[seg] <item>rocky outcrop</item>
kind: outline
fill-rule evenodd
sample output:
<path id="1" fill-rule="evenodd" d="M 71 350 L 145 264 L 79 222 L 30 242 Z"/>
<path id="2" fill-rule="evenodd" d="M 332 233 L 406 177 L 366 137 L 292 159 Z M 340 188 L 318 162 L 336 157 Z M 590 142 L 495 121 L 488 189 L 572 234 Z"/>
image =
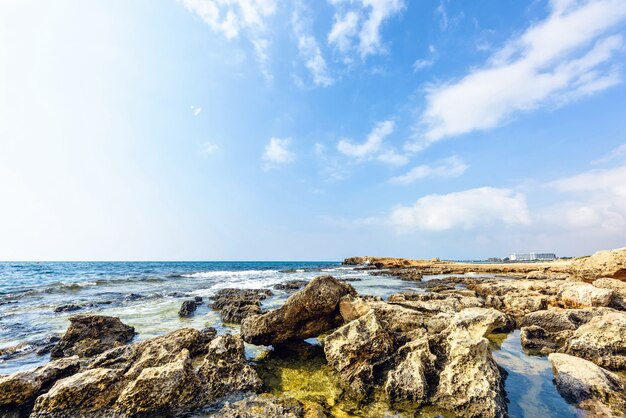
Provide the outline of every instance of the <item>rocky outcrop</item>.
<path id="1" fill-rule="evenodd" d="M 183 302 L 180 309 L 178 313 L 179 316 L 184 317 L 188 317 L 192 315 L 196 310 L 197 308 L 197 304 L 195 300 L 188 300 Z"/>
<path id="2" fill-rule="evenodd" d="M 549 359 L 552 364 L 557 388 L 566 399 L 589 411 L 592 418 L 609 417 L 626 417 L 626 386 L 620 377 L 586 360 L 564 354 L 554 353 L 549 355 Z"/>
<path id="3" fill-rule="evenodd" d="M 559 286 L 560 290 L 558 294 L 558 299 L 561 305 L 568 308 L 593 307 L 603 307 L 610 306 L 613 298 L 613 290 L 601 288 L 585 283 L 567 281 L 563 283 Z"/>
<path id="4" fill-rule="evenodd" d="M 421 338 L 409 342 L 401 347 L 398 351 L 396 355 L 398 359 L 396 367 L 388 373 L 384 388 L 390 401 L 397 401 L 408 400 L 414 403 L 418 406 L 427 401 L 430 391 L 429 385 L 432 385 L 434 381 L 433 376 L 435 374 L 436 356 L 431 352 L 427 338 Z"/>
<path id="5" fill-rule="evenodd" d="M 547 309 L 548 306 L 555 304 L 558 292 L 558 287 L 563 281 L 514 280 L 484 280 L 482 281 L 474 281 L 467 284 L 469 288 L 475 290 L 477 294 L 484 298 L 486 306 L 494 308 L 514 317 L 519 318 L 531 312 Z"/>
<path id="6" fill-rule="evenodd" d="M 27 410 L 38 396 L 46 391 L 58 380 L 76 373 L 79 369 L 79 361 L 77 356 L 52 361 L 45 365 L 29 371 L 19 372 L 6 376 L 0 376 L 0 417 L 4 411 L 14 411 Z"/>
<path id="7" fill-rule="evenodd" d="M 357 294 L 351 286 L 330 276 L 321 276 L 314 279 L 302 290 L 291 296 L 281 308 L 260 315 L 250 316 L 243 320 L 241 328 L 242 336 L 246 342 L 259 345 L 270 345 L 277 344 L 294 339 L 304 339 L 317 336 L 342 324 L 343 321 L 339 311 L 339 303 L 341 298 L 348 294 Z"/>
<path id="8" fill-rule="evenodd" d="M 445 290 L 438 292 L 405 292 L 391 295 L 388 299 L 389 303 L 397 304 L 412 309 L 422 312 L 432 314 L 442 312 L 449 312 L 453 313 L 469 307 L 484 307 L 484 302 L 478 298 L 475 292 L 470 290 Z"/>
<path id="9" fill-rule="evenodd" d="M 626 248 L 622 248 L 609 251 L 600 251 L 589 257 L 578 259 L 572 262 L 570 269 L 572 274 L 579 279 L 590 282 L 603 277 L 607 277 L 616 279 L 626 281 Z"/>
<path id="10" fill-rule="evenodd" d="M 253 395 L 238 401 L 232 402 L 228 402 L 219 410 L 209 416 L 224 418 L 265 418 L 269 417 L 294 418 L 323 418 L 327 416 L 318 405 L 309 404 L 305 405 L 301 402 L 293 398 L 273 396 L 268 394 L 263 394 L 259 395 Z"/>
<path id="11" fill-rule="evenodd" d="M 374 367 L 383 363 L 389 359 L 394 349 L 394 341 L 387 331 L 382 327 L 373 310 L 341 327 L 326 337 L 324 341 L 324 350 L 326 358 L 331 366 L 339 372 L 346 389 L 352 391 L 358 397 L 365 397 L 373 387 L 373 377 Z"/>
<path id="12" fill-rule="evenodd" d="M 49 417 L 88 416 L 92 417 L 127 416 L 173 416 L 200 408 L 231 392 L 258 390 L 260 381 L 254 370 L 246 363 L 243 343 L 240 336 L 227 335 L 218 337 L 210 330 L 203 332 L 192 329 L 182 329 L 163 336 L 107 351 L 91 361 L 83 370 L 67 378 L 57 381 L 48 392 L 38 397 L 31 417 Z"/>
<path id="13" fill-rule="evenodd" d="M 308 284 L 308 280 L 303 280 L 296 279 L 292 280 L 288 280 L 282 283 L 281 283 L 274 285 L 274 289 L 279 290 L 298 290 L 302 288 Z"/>
<path id="14" fill-rule="evenodd" d="M 614 311 L 609 308 L 562 309 L 558 308 L 538 311 L 526 315 L 519 321 L 521 342 L 524 348 L 532 350 L 538 350 L 545 354 L 555 351 L 563 345 L 567 339 L 571 337 L 576 329 L 587 323 L 593 318 Z"/>
<path id="15" fill-rule="evenodd" d="M 622 310 L 626 310 L 626 281 L 610 278 L 601 278 L 594 281 L 592 285 L 598 288 L 609 289 L 613 291 L 613 297 L 610 306 L 616 309 Z"/>
<path id="16" fill-rule="evenodd" d="M 622 370 L 626 368 L 626 313 L 618 311 L 613 311 L 600 316 L 596 316 L 573 332 L 572 336 L 567 340 L 560 352 L 583 358 L 591 361 L 600 366 L 613 370 Z"/>
<path id="17" fill-rule="evenodd" d="M 70 325 L 68 329 L 61 339 L 51 351 L 51 358 L 58 358 L 76 355 L 80 357 L 91 357 L 101 353 L 109 349 L 123 345 L 131 341 L 135 334 L 134 328 L 124 324 L 116 317 L 93 315 L 77 315 L 70 318 Z"/>
<path id="18" fill-rule="evenodd" d="M 261 313 L 261 301 L 267 297 L 272 295 L 272 291 L 265 289 L 238 289 L 228 288 L 226 289 L 221 289 L 215 296 L 211 297 L 212 301 L 211 308 L 220 311 L 221 315 L 222 321 L 228 323 L 241 323 L 244 318 Z"/>

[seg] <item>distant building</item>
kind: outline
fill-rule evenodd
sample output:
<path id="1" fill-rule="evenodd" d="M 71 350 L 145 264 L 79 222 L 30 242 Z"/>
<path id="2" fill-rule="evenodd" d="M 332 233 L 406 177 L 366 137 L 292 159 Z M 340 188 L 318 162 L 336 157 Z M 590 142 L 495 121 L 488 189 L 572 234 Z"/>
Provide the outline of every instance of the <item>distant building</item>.
<path id="1" fill-rule="evenodd" d="M 558 257 L 553 253 L 514 253 L 509 256 L 510 261 L 547 261 L 554 260 Z"/>

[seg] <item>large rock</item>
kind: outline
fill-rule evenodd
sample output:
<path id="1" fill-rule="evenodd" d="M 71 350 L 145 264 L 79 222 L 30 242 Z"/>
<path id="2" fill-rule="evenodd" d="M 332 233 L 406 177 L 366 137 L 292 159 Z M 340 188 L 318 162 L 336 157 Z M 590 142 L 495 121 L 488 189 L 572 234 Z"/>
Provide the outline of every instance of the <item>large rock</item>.
<path id="1" fill-rule="evenodd" d="M 291 296 L 281 308 L 263 314 L 252 316 L 242 320 L 241 332 L 245 341 L 252 344 L 263 345 L 277 344 L 294 339 L 304 339 L 317 336 L 342 324 L 343 321 L 339 311 L 339 301 L 346 294 L 357 294 L 351 286 L 330 276 L 321 276 L 314 279 L 302 290 Z"/>
<path id="2" fill-rule="evenodd" d="M 552 364 L 558 391 L 569 401 L 577 403 L 579 407 L 591 411 L 589 417 L 626 417 L 626 386 L 620 377 L 586 360 L 564 354 L 554 353 L 549 355 L 549 359 Z"/>
<path id="3" fill-rule="evenodd" d="M 434 400 L 437 405 L 450 410 L 462 417 L 480 417 L 491 418 L 508 416 L 503 386 L 504 380 L 490 352 L 488 340 L 484 337 L 496 329 L 506 325 L 507 320 L 504 314 L 493 309 L 477 308 L 468 308 L 456 314 L 449 328 L 445 331 L 447 335 L 442 345 L 444 359 Z"/>
<path id="4" fill-rule="evenodd" d="M 303 403 L 293 398 L 273 396 L 268 394 L 262 394 L 260 395 L 253 395 L 238 401 L 232 402 L 228 402 L 218 411 L 209 415 L 214 417 L 227 418 L 322 418 L 327 417 L 318 405 L 303 405 Z"/>
<path id="5" fill-rule="evenodd" d="M 80 357 L 91 357 L 99 354 L 109 349 L 123 345 L 131 341 L 135 334 L 134 328 L 124 324 L 116 317 L 93 315 L 77 315 L 70 318 L 70 326 L 64 335 L 51 352 L 51 358 L 58 358 L 76 355 Z"/>
<path id="6" fill-rule="evenodd" d="M 613 297 L 610 306 L 616 309 L 626 310 L 626 281 L 610 278 L 601 278 L 594 281 L 592 286 L 605 289 L 609 289 L 613 291 Z"/>
<path id="7" fill-rule="evenodd" d="M 169 417 L 192 411 L 235 391 L 253 391 L 259 388 L 260 381 L 254 370 L 246 363 L 243 343 L 240 336 L 229 335 L 216 337 L 214 330 L 199 331 L 191 329 L 183 329 L 163 336 L 107 351 L 88 363 L 83 371 L 56 382 L 50 390 L 36 399 L 32 417 L 63 418 L 73 416 L 104 417 L 118 416 L 123 417 Z"/>
<path id="8" fill-rule="evenodd" d="M 18 372 L 7 376 L 0 376 L 0 417 L 3 410 L 26 409 L 31 405 L 38 396 L 46 391 L 58 380 L 76 373 L 79 369 L 79 361 L 77 356 L 60 359 L 51 362 L 45 365 L 29 371 Z"/>
<path id="9" fill-rule="evenodd" d="M 596 287 L 590 284 L 585 283 L 568 281 L 563 283 L 560 287 L 560 291 L 558 295 L 559 302 L 565 307 L 573 308 L 592 307 L 606 307 L 610 305 L 612 301 L 614 292 L 612 290 Z"/>
<path id="10" fill-rule="evenodd" d="M 485 305 L 501 311 L 516 318 L 521 317 L 531 312 L 547 309 L 548 306 L 556 303 L 557 295 L 559 291 L 559 287 L 557 287 L 565 281 L 559 280 L 508 280 L 486 280 L 476 281 L 468 283 L 468 287 L 476 291 L 485 301 Z"/>
<path id="11" fill-rule="evenodd" d="M 596 316 L 600 316 L 613 311 L 609 308 L 562 309 L 558 308 L 544 310 L 533 312 L 526 315 L 519 321 L 521 342 L 523 347 L 527 349 L 538 350 L 545 354 L 555 351 L 564 344 L 567 339 L 572 336 L 573 332 Z"/>
<path id="12" fill-rule="evenodd" d="M 587 323 L 579 327 L 566 342 L 560 351 L 564 353 L 574 355 L 591 361 L 603 367 L 613 370 L 622 370 L 626 368 L 626 313 L 618 311 L 614 311 L 601 316 L 594 317 Z"/>
<path id="13" fill-rule="evenodd" d="M 579 259 L 574 261 L 570 267 L 571 273 L 580 279 L 590 282 L 603 277 L 608 277 L 624 281 L 626 281 L 626 248 L 622 248 L 609 251 L 600 251 L 589 257 Z"/>
<path id="14" fill-rule="evenodd" d="M 390 400 L 395 401 L 409 400 L 417 405 L 419 405 L 427 400 L 429 393 L 429 381 L 433 381 L 432 377 L 435 371 L 436 357 L 430 350 L 427 338 L 421 338 L 407 343 L 399 349 L 397 355 L 399 359 L 395 368 L 388 373 L 384 388 Z"/>
<path id="15" fill-rule="evenodd" d="M 196 310 L 198 305 L 195 300 L 188 300 L 183 302 L 180 309 L 178 313 L 180 317 L 188 317 L 192 315 Z"/>
<path id="16" fill-rule="evenodd" d="M 430 314 L 442 312 L 457 312 L 463 309 L 471 307 L 484 307 L 484 302 L 478 298 L 475 292 L 470 290 L 445 290 L 440 292 L 405 292 L 391 295 L 388 300 L 389 302 Z"/>
<path id="17" fill-rule="evenodd" d="M 338 329 L 324 339 L 324 352 L 329 364 L 340 373 L 343 385 L 359 397 L 366 396 L 373 387 L 374 375 L 373 377 L 374 367 L 389 360 L 394 348 L 394 341 L 387 331 L 383 328 L 377 319 L 375 313 L 371 311 Z"/>
<path id="18" fill-rule="evenodd" d="M 247 317 L 261 313 L 261 301 L 267 297 L 272 295 L 271 291 L 267 289 L 243 289 L 228 288 L 219 290 L 216 295 L 211 297 L 213 301 L 210 307 L 221 312 L 222 321 L 226 323 L 240 323 Z"/>

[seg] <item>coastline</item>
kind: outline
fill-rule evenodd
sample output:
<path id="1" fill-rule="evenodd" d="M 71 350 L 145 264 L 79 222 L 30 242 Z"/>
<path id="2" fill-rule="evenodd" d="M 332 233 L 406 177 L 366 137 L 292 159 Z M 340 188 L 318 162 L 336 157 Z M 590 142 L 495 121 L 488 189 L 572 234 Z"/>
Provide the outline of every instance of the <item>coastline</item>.
<path id="1" fill-rule="evenodd" d="M 72 323 L 59 342 L 50 342 L 54 359 L 37 369 L 0 377 L 0 411 L 6 416 L 57 417 L 78 415 L 93 416 L 177 416 L 191 413 L 195 416 L 297 417 L 322 416 L 431 416 L 526 416 L 533 411 L 549 417 L 586 412 L 590 416 L 621 416 L 625 400 L 622 374 L 625 370 L 626 294 L 626 249 L 621 249 L 580 259 L 543 263 L 474 264 L 442 261 L 367 257 L 351 257 L 332 271 L 338 279 L 296 268 L 258 286 L 230 289 L 220 282 L 208 300 L 188 292 L 179 312 L 168 310 L 166 314 L 181 318 L 180 323 L 201 318 L 230 326 L 184 328 L 138 339 L 132 326 L 106 315 L 108 307 L 93 313 L 86 308 L 67 316 Z M 381 296 L 372 295 L 382 283 L 388 283 Z M 234 277 L 254 277 L 260 274 L 243 272 Z M 286 279 L 306 274 L 310 279 Z"/>

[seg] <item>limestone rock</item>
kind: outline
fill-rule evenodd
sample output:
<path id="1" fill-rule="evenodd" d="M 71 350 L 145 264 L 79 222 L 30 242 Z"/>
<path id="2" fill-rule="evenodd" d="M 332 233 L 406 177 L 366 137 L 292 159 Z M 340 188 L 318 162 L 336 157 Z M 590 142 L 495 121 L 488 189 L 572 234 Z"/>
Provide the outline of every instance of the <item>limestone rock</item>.
<path id="1" fill-rule="evenodd" d="M 557 388 L 564 398 L 579 405 L 578 406 L 591 412 L 590 417 L 626 417 L 626 386 L 620 377 L 586 360 L 565 354 L 553 353 L 548 357 L 553 367 Z"/>
<path id="2" fill-rule="evenodd" d="M 339 307 L 340 313 L 345 323 L 347 323 L 362 316 L 371 310 L 367 303 L 364 299 L 349 294 L 344 296 L 340 300 Z"/>
<path id="3" fill-rule="evenodd" d="M 431 352 L 426 338 L 422 338 L 407 343 L 398 350 L 398 355 L 400 360 L 393 370 L 388 373 L 385 385 L 385 390 L 390 400 L 394 401 L 399 400 L 408 400 L 414 402 L 418 405 L 427 400 L 429 393 L 429 377 L 433 376 L 436 360 L 436 356 Z"/>
<path id="4" fill-rule="evenodd" d="M 308 280 L 303 280 L 295 279 L 293 280 L 289 280 L 282 283 L 276 284 L 273 288 L 277 290 L 298 290 L 302 288 L 308 284 Z"/>
<path id="5" fill-rule="evenodd" d="M 603 367 L 613 370 L 623 370 L 626 366 L 626 313 L 618 311 L 614 311 L 601 316 L 597 316 L 593 318 L 587 323 L 579 327 L 566 342 L 564 346 L 560 351 L 561 352 L 583 358 L 591 361 Z"/>
<path id="6" fill-rule="evenodd" d="M 220 410 L 210 415 L 222 418 L 324 418 L 326 416 L 319 406 L 309 405 L 303 405 L 303 403 L 293 398 L 273 396 L 268 394 L 263 394 L 259 395 L 253 395 L 238 401 L 226 403 Z"/>
<path id="7" fill-rule="evenodd" d="M 440 292 L 405 292 L 392 295 L 388 299 L 390 303 L 396 304 L 423 312 L 428 313 L 451 312 L 457 312 L 465 308 L 474 307 L 480 307 L 484 306 L 484 302 L 476 296 L 476 292 L 469 290 L 444 290 Z"/>
<path id="8" fill-rule="evenodd" d="M 617 279 L 609 278 L 601 278 L 594 281 L 592 286 L 605 289 L 609 289 L 613 291 L 613 298 L 611 302 L 610 306 L 616 309 L 622 310 L 626 310 L 626 281 L 622 281 Z"/>
<path id="9" fill-rule="evenodd" d="M 241 332 L 245 341 L 252 344 L 263 345 L 277 344 L 294 339 L 304 339 L 317 336 L 324 332 L 341 325 L 343 321 L 339 312 L 339 301 L 346 294 L 357 294 L 351 286 L 330 276 L 321 276 L 314 279 L 302 290 L 291 296 L 282 307 L 263 314 L 249 317 L 242 321 Z"/>
<path id="10" fill-rule="evenodd" d="M 394 347 L 394 342 L 390 335 L 381 325 L 377 319 L 375 313 L 372 311 L 341 327 L 325 338 L 324 343 L 324 351 L 329 364 L 340 373 L 344 385 L 359 397 L 366 396 L 372 388 L 374 367 L 384 362 L 390 358 Z"/>
<path id="11" fill-rule="evenodd" d="M 37 396 L 44 392 L 58 380 L 73 374 L 79 370 L 79 362 L 77 356 L 67 358 L 59 359 L 29 371 L 18 372 L 7 376 L 0 377 L 0 409 L 13 409 L 21 408 L 28 404 L 32 404 Z"/>
<path id="12" fill-rule="evenodd" d="M 178 313 L 180 317 L 188 317 L 192 315 L 194 313 L 197 308 L 197 304 L 195 300 L 188 300 L 183 302 L 180 309 Z"/>
<path id="13" fill-rule="evenodd" d="M 92 315 L 77 315 L 70 318 L 71 323 L 67 331 L 51 352 L 51 358 L 67 357 L 77 355 L 80 357 L 91 357 L 101 353 L 109 349 L 123 345 L 131 341 L 135 334 L 134 328 L 124 324 L 117 318 L 108 316 Z"/>
<path id="14" fill-rule="evenodd" d="M 572 308 L 585 307 L 597 307 L 601 306 L 605 307 L 610 305 L 612 301 L 614 292 L 612 290 L 596 287 L 590 284 L 579 282 L 565 282 L 560 286 L 561 290 L 558 294 L 558 298 L 563 306 Z"/>
<path id="15" fill-rule="evenodd" d="M 272 295 L 272 291 L 265 289 L 240 289 L 229 288 L 222 289 L 214 296 L 210 298 L 214 300 L 210 308 L 220 311 L 221 315 L 222 321 L 228 323 L 241 323 L 244 318 L 261 313 L 261 301 L 267 297 Z"/>
<path id="16" fill-rule="evenodd" d="M 599 278 L 608 277 L 624 281 L 626 281 L 626 248 L 622 248 L 609 251 L 600 251 L 589 257 L 579 259 L 574 261 L 570 267 L 571 273 L 578 278 L 586 281 L 591 282 Z"/>

